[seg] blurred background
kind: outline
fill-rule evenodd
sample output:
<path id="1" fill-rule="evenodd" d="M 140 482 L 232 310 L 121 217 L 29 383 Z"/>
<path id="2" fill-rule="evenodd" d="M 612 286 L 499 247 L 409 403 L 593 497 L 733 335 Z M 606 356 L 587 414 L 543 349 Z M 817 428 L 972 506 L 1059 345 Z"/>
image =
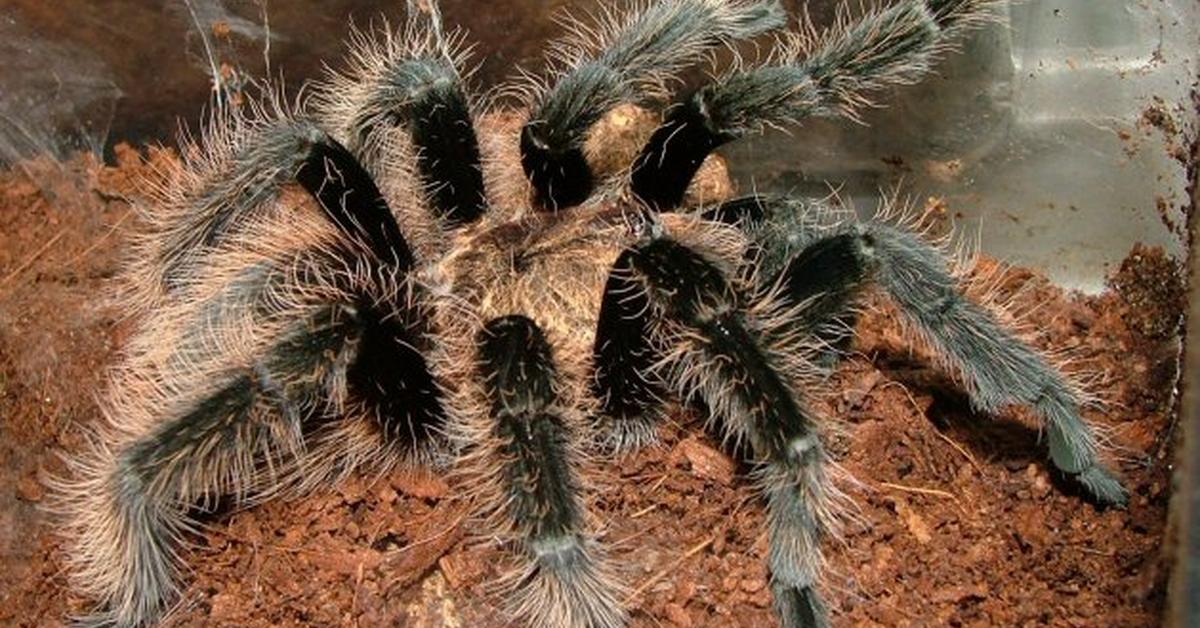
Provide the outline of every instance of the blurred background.
<path id="1" fill-rule="evenodd" d="M 898 187 L 918 203 L 939 202 L 967 236 L 980 241 L 984 250 L 1015 263 L 1039 268 L 1059 283 L 1091 292 L 1102 290 L 1106 273 L 1138 242 L 1161 246 L 1178 258 L 1184 253 L 1188 141 L 1197 126 L 1193 94 L 1200 44 L 1200 4 L 1192 0 L 1029 0 L 1003 7 L 1000 22 L 977 33 L 940 67 L 937 77 L 879 98 L 890 106 L 867 114 L 865 126 L 817 120 L 795 129 L 724 149 L 741 187 L 824 196 L 835 190 L 868 213 L 882 193 Z M 295 0 L 0 0 L 0 162 L 46 153 L 61 157 L 80 149 L 109 154 L 116 142 L 171 144 L 180 125 L 194 128 L 213 92 L 214 77 L 235 88 L 261 76 L 282 77 L 290 92 L 321 73 L 322 63 L 339 64 L 349 26 L 403 20 L 403 1 Z M 465 28 L 475 45 L 477 91 L 496 87 L 520 67 L 538 72 L 544 43 L 562 31 L 554 21 L 568 12 L 583 17 L 600 4 L 582 0 L 519 0 L 483 4 L 470 0 L 442 0 L 445 22 Z M 837 2 L 786 0 L 793 18 L 806 10 L 818 24 L 830 23 Z"/>

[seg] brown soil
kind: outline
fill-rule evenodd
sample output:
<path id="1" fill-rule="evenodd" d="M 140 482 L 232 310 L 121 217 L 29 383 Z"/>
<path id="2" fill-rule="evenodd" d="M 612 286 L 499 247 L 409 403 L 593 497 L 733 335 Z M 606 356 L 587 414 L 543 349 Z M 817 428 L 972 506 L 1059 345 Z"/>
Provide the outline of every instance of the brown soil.
<path id="1" fill-rule="evenodd" d="M 1038 345 L 1068 352 L 1078 372 L 1096 374 L 1092 387 L 1104 403 L 1087 417 L 1111 431 L 1132 498 L 1128 511 L 1099 511 L 1047 472 L 1035 430 L 1021 415 L 997 420 L 973 413 L 951 379 L 931 368 L 928 353 L 910 349 L 885 308 L 864 320 L 856 354 L 840 367 L 819 406 L 844 421 L 831 446 L 861 486 L 851 491 L 859 508 L 842 544 L 829 543 L 829 593 L 838 625 L 1021 625 L 1144 626 L 1158 623 L 1168 563 L 1160 554 L 1169 484 L 1169 435 L 1176 346 L 1168 337 L 1178 323 L 1178 303 L 1159 299 L 1175 293 L 1139 282 L 1179 281 L 1153 264 L 1131 263 L 1113 283 L 1122 289 L 1096 297 L 1068 295 L 1027 270 L 1008 271 L 1000 289 L 1041 333 Z M 134 221 L 126 196 L 136 193 L 136 175 L 146 167 L 126 148 L 119 169 L 82 159 L 64 165 L 33 163 L 0 175 L 0 561 L 0 624 L 51 626 L 87 605 L 68 591 L 62 556 L 47 514 L 46 477 L 63 471 L 55 452 L 81 448 L 79 427 L 97 420 L 94 397 L 127 327 L 106 301 L 125 234 Z M 433 477 L 398 474 L 376 481 L 360 478 L 309 497 L 212 517 L 186 559 L 193 570 L 177 620 L 180 625 L 321 625 L 500 626 L 492 583 L 502 554 L 477 537 L 454 488 Z M 664 428 L 662 445 L 603 466 L 605 491 L 595 504 L 633 595 L 628 603 L 635 626 L 774 626 L 764 564 L 761 503 L 751 492 L 745 469 L 720 452 L 693 417 L 681 416 Z M 1140 258 L 1162 260 L 1161 252 L 1138 250 Z M 1162 316 L 1147 322 L 1149 307 Z M 1135 295 L 1134 308 L 1121 295 Z"/>

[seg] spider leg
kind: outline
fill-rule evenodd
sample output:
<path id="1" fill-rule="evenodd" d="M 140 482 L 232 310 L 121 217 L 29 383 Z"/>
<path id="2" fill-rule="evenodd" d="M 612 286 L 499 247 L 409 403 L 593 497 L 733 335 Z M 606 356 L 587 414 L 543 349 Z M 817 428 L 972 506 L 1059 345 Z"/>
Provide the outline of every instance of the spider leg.
<path id="1" fill-rule="evenodd" d="M 605 286 L 594 342 L 592 391 L 601 404 L 599 418 L 610 445 L 617 450 L 635 449 L 653 441 L 662 405 L 663 385 L 652 371 L 662 356 L 651 341 L 651 308 L 641 285 L 632 275 L 632 251 L 625 251 L 616 259 Z M 830 268 L 844 269 L 844 273 L 828 272 L 813 276 L 812 285 L 794 287 L 795 300 L 808 302 L 807 307 L 794 315 L 806 318 L 800 323 L 807 333 L 814 333 L 827 349 L 822 352 L 821 362 L 832 364 L 852 338 L 846 331 L 854 325 L 855 313 L 846 306 L 851 293 L 839 286 L 862 279 L 854 274 L 856 266 L 826 259 Z M 700 216 L 706 220 L 739 226 L 752 233 L 762 229 L 773 201 L 755 195 L 731 200 L 706 209 Z M 747 262 L 758 262 L 762 246 L 752 246 L 747 255 Z M 833 251 L 820 254 L 824 258 L 838 254 Z"/>
<path id="2" fill-rule="evenodd" d="M 223 362 L 194 363 L 189 371 L 156 372 L 146 368 L 127 368 L 105 413 L 109 424 L 90 456 L 73 461 L 74 483 L 63 488 L 76 581 L 103 609 L 84 622 L 122 626 L 137 626 L 153 622 L 179 591 L 180 551 L 184 535 L 197 526 L 186 512 L 197 501 L 210 508 L 221 495 L 230 494 L 240 503 L 268 476 L 277 474 L 287 459 L 304 450 L 300 424 L 315 408 L 315 399 L 335 392 L 324 390 L 336 381 L 337 365 L 354 330 L 353 318 L 345 307 L 318 307 L 283 328 L 279 336 L 256 355 L 225 355 Z"/>
<path id="3" fill-rule="evenodd" d="M 582 203 L 593 191 L 593 176 L 582 149 L 590 128 L 607 112 L 623 102 L 643 102 L 666 91 L 665 84 L 675 73 L 696 62 L 715 45 L 754 36 L 785 25 L 785 15 L 776 1 L 667 0 L 649 5 L 620 19 L 609 15 L 606 22 L 595 28 L 578 25 L 576 38 L 560 43 L 555 56 L 570 68 L 551 89 L 537 96 L 530 119 L 521 131 L 520 144 L 522 165 L 542 208 L 552 211 Z"/>
<path id="4" fill-rule="evenodd" d="M 634 164 L 631 179 L 632 192 L 651 208 L 666 212 L 679 206 L 686 190 L 706 156 L 718 147 L 769 125 L 791 125 L 810 117 L 845 117 L 856 120 L 859 110 L 872 105 L 871 94 L 886 87 L 914 83 L 932 70 L 932 66 L 964 30 L 987 19 L 994 0 L 902 0 L 884 8 L 872 9 L 854 22 L 844 18 L 839 26 L 820 35 L 810 32 L 796 37 L 789 51 L 777 60 L 752 69 L 736 71 L 702 88 L 671 109 L 662 125 L 655 131 Z"/>
<path id="5" fill-rule="evenodd" d="M 238 226 L 204 224 L 222 237 L 198 251 L 179 294 L 148 312 L 116 375 L 105 404 L 106 424 L 95 437 L 93 451 L 71 462 L 74 478 L 59 486 L 78 584 L 103 606 L 89 621 L 132 627 L 155 621 L 178 590 L 179 555 L 183 537 L 197 526 L 187 511 L 197 503 L 210 508 L 220 496 L 230 495 L 238 505 L 268 496 L 290 484 L 303 487 L 308 477 L 336 474 L 321 465 L 371 463 L 371 453 L 386 460 L 400 457 L 389 450 L 426 450 L 444 421 L 440 395 L 421 357 L 419 295 L 404 277 L 413 257 L 386 204 L 365 171 L 341 145 L 324 136 L 305 147 L 305 160 L 293 175 L 302 190 L 280 190 L 277 211 L 257 212 L 238 195 L 212 204 L 242 222 Z M 346 409 L 348 397 L 356 406 L 345 413 L 361 417 L 335 420 L 336 425 L 369 422 L 383 436 L 368 444 L 333 441 L 320 430 L 308 444 L 308 427 Z M 350 451 L 348 462 L 320 453 Z"/>
<path id="6" fill-rule="evenodd" d="M 183 287 L 193 282 L 200 264 L 213 250 L 238 237 L 251 224 L 266 215 L 286 213 L 291 207 L 282 200 L 289 186 L 298 183 L 316 199 L 328 218 L 348 237 L 366 245 L 376 255 L 404 269 L 412 265 L 413 255 L 371 177 L 342 145 L 309 121 L 292 119 L 280 112 L 278 117 L 251 119 L 235 116 L 211 128 L 205 136 L 203 147 L 194 146 L 184 151 L 190 161 L 175 171 L 172 184 L 159 192 L 154 212 L 146 217 L 150 227 L 136 244 L 140 253 L 133 258 L 129 275 L 135 280 L 133 302 L 146 311 L 162 305 L 165 297 L 178 295 Z"/>
<path id="7" fill-rule="evenodd" d="M 613 584 L 586 533 L 578 467 L 572 410 L 566 407 L 550 346 L 538 325 L 524 316 L 514 315 L 489 320 L 478 336 L 477 351 L 479 376 L 483 381 L 488 425 L 478 428 L 481 433 L 471 440 L 486 443 L 482 455 L 501 464 L 486 463 L 485 482 L 494 494 L 496 529 L 507 530 L 520 547 L 528 564 L 512 581 L 515 591 L 514 613 L 535 626 L 559 626 L 573 628 L 617 628 L 626 620 Z"/>
<path id="8" fill-rule="evenodd" d="M 406 182 L 415 174 L 404 171 L 415 156 L 416 177 L 420 182 L 420 193 L 442 227 L 453 228 L 477 221 L 487 209 L 479 146 L 472 114 L 473 105 L 465 89 L 460 68 L 465 59 L 458 37 L 444 35 L 436 2 L 409 2 L 409 22 L 403 33 L 354 33 L 350 67 L 345 73 L 330 72 L 326 82 L 318 87 L 316 101 L 322 117 L 378 180 Z M 404 140 L 397 145 L 397 131 Z"/>
<path id="9" fill-rule="evenodd" d="M 71 463 L 74 479 L 61 485 L 77 581 L 104 609 L 88 620 L 130 627 L 153 622 L 179 591 L 180 553 L 186 535 L 198 526 L 188 511 L 196 505 L 210 510 L 219 498 L 229 495 L 236 506 L 273 496 L 284 490 L 304 490 L 360 465 L 382 468 L 431 449 L 445 421 L 439 391 L 430 378 L 405 312 L 407 297 L 393 269 L 329 260 L 329 249 L 296 257 L 232 281 L 196 309 L 167 311 L 150 320 L 115 378 L 105 408 L 106 425 L 97 436 L 93 451 Z M 165 330 L 176 329 L 178 343 L 165 354 L 157 346 Z"/>
<path id="10" fill-rule="evenodd" d="M 853 216 L 852 210 L 835 211 L 820 205 L 808 205 L 796 200 L 758 195 L 751 195 L 729 200 L 704 210 L 700 218 L 738 227 L 750 236 L 751 244 L 746 256 L 747 263 L 743 274 L 756 277 L 775 277 L 781 273 L 785 264 L 804 269 L 820 269 L 820 272 L 799 272 L 790 274 L 786 296 L 791 303 L 805 305 L 791 314 L 794 327 L 817 341 L 815 362 L 824 368 L 832 369 L 852 343 L 858 312 L 855 308 L 860 284 L 869 279 L 867 271 L 841 244 L 841 236 L 820 240 L 822 236 Z"/>
<path id="11" fill-rule="evenodd" d="M 341 480 L 352 471 L 366 469 L 384 473 L 399 464 L 437 462 L 435 455 L 444 442 L 446 417 L 442 391 L 425 356 L 434 346 L 426 334 L 426 323 L 430 314 L 417 298 L 404 294 L 408 286 L 396 285 L 370 296 L 359 289 L 355 311 L 362 326 L 345 369 L 345 401 L 334 399 L 328 411 L 314 416 L 306 425 L 307 448 L 279 489 L 303 493 L 318 486 Z M 391 278 L 379 282 L 386 285 Z"/>
<path id="12" fill-rule="evenodd" d="M 348 388 L 359 409 L 320 426 L 314 435 L 311 452 L 301 460 L 303 470 L 287 482 L 303 489 L 339 477 L 374 458 L 393 460 L 392 451 L 399 447 L 401 458 L 420 459 L 429 450 L 445 418 L 436 384 L 422 352 L 429 344 L 423 340 L 424 319 L 429 316 L 413 286 L 402 279 L 414 263 L 414 256 L 379 188 L 364 167 L 336 140 L 324 135 L 324 141 L 311 145 L 305 165 L 295 173 L 296 182 L 309 193 L 323 214 L 337 230 L 337 242 L 328 246 L 339 249 L 337 264 L 364 254 L 375 259 L 354 269 L 358 273 L 367 272 L 375 277 L 355 279 L 355 304 L 363 326 L 354 360 L 347 370 Z M 260 234 L 281 227 L 267 218 L 256 223 Z M 278 222 L 295 225 L 295 216 L 284 216 Z M 286 235 L 279 233 L 263 239 L 284 240 Z M 233 241 L 233 248 L 252 240 Z"/>
<path id="13" fill-rule="evenodd" d="M 662 385 L 651 372 L 661 356 L 650 341 L 650 304 L 640 285 L 630 274 L 633 252 L 627 250 L 618 257 L 606 283 L 598 320 L 593 352 L 593 377 L 590 383 L 594 396 L 601 401 L 600 416 L 606 423 L 604 430 L 611 446 L 618 451 L 638 448 L 653 441 L 662 402 Z"/>
<path id="14" fill-rule="evenodd" d="M 665 359 L 657 366 L 670 386 L 685 398 L 700 398 L 731 439 L 749 441 L 756 461 L 758 478 L 767 498 L 767 522 L 770 539 L 769 563 L 776 605 L 786 627 L 828 626 L 827 611 L 816 589 L 822 564 L 820 540 L 836 529 L 834 508 L 841 495 L 829 482 L 828 462 L 813 415 L 804 404 L 799 387 L 806 375 L 795 336 L 779 325 L 784 319 L 776 306 L 760 298 L 747 303 L 717 264 L 686 245 L 660 237 L 627 250 L 632 276 L 642 287 L 654 313 L 654 339 L 664 347 Z"/>
<path id="15" fill-rule="evenodd" d="M 308 475 L 306 486 L 337 469 L 349 470 L 376 452 L 379 443 L 400 443 L 413 453 L 424 450 L 444 419 L 433 378 L 420 351 L 423 312 L 410 284 L 400 279 L 414 265 L 414 255 L 379 188 L 365 168 L 343 145 L 307 122 L 299 121 L 265 129 L 259 139 L 272 145 L 285 145 L 303 131 L 312 142 L 302 145 L 304 157 L 292 175 L 338 232 L 325 247 L 339 249 L 336 265 L 363 253 L 375 259 L 364 267 L 378 276 L 369 281 L 358 279 L 357 313 L 364 318 L 361 347 L 347 373 L 351 392 L 371 419 L 336 421 L 328 438 L 318 437 L 310 461 L 322 460 L 323 473 Z M 278 216 L 257 212 L 236 195 L 213 204 L 227 217 L 237 217 L 237 234 L 253 224 L 261 240 L 280 242 L 288 240 L 292 232 L 304 231 L 292 205 Z M 211 225 L 221 239 L 209 243 L 207 262 L 217 268 L 242 264 L 260 268 L 262 259 L 275 255 L 270 242 L 262 243 L 259 257 L 243 259 L 245 244 L 257 242 L 254 236 L 235 237 L 234 224 Z M 271 274 L 255 272 L 242 284 L 240 298 L 244 301 L 250 295 L 268 292 L 271 287 L 261 280 Z M 361 443 L 356 455 L 340 455 L 336 450 L 347 443 Z M 386 293 L 365 293 L 363 284 L 382 285 L 392 285 Z M 270 154 L 252 142 L 243 150 L 250 154 Z M 240 163 L 241 168 L 262 167 L 261 159 Z M 234 193 L 218 184 L 210 193 Z M 224 312 L 234 311 L 233 302 L 224 304 Z M 188 225 L 187 219 L 176 223 L 176 230 Z M 235 179 L 253 176 L 242 172 Z"/>
<path id="16" fill-rule="evenodd" d="M 346 236 L 355 242 L 364 245 L 377 259 L 399 271 L 408 271 L 414 263 L 413 254 L 399 228 L 385 199 L 369 174 L 348 150 L 326 135 L 323 141 L 313 144 L 303 167 L 295 174 L 296 182 L 308 191 L 330 221 Z"/>
<path id="17" fill-rule="evenodd" d="M 795 304 L 807 303 L 795 320 L 805 330 L 810 332 L 850 309 L 869 281 L 882 288 L 921 336 L 935 348 L 948 366 L 963 376 L 973 406 L 992 415 L 1011 405 L 1027 405 L 1044 421 L 1050 458 L 1057 469 L 1076 481 L 1100 504 L 1123 506 L 1129 498 L 1125 489 L 1101 461 L 1097 434 L 1080 416 L 1080 396 L 1075 386 L 1034 349 L 1016 338 L 986 309 L 964 297 L 942 252 L 910 231 L 876 222 L 844 225 L 809 241 L 788 257 L 775 278 L 785 289 L 785 296 Z M 785 242 L 765 242 L 764 247 L 787 250 Z"/>

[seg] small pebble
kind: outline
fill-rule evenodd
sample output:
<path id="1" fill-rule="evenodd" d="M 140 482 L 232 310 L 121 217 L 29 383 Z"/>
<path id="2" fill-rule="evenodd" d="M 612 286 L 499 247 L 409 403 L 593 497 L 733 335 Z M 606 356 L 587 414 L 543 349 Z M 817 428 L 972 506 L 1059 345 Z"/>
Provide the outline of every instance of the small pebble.
<path id="1" fill-rule="evenodd" d="M 753 593 L 763 589 L 766 583 L 760 578 L 748 578 L 741 581 L 741 590 L 749 593 Z"/>
<path id="2" fill-rule="evenodd" d="M 34 503 L 40 502 L 44 496 L 44 488 L 33 476 L 26 476 L 17 481 L 16 490 L 17 497 L 23 501 Z"/>
<path id="3" fill-rule="evenodd" d="M 674 626 L 685 627 L 691 627 L 693 624 L 691 618 L 681 605 L 674 603 L 670 603 L 665 606 L 665 613 L 668 619 Z"/>
<path id="4" fill-rule="evenodd" d="M 722 589 L 727 592 L 737 589 L 739 582 L 738 577 L 731 575 L 725 577 L 722 582 Z"/>
<path id="5" fill-rule="evenodd" d="M 674 598 L 679 604 L 685 604 L 694 598 L 696 591 L 696 585 L 692 580 L 682 579 L 676 583 Z"/>

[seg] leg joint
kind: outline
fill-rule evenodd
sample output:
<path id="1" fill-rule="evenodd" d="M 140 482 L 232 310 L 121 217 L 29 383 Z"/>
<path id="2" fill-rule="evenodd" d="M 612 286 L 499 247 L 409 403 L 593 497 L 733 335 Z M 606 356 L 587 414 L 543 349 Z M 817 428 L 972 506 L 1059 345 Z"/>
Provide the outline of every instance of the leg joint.
<path id="1" fill-rule="evenodd" d="M 529 318 L 519 315 L 511 315 L 494 319 L 488 322 L 478 336 L 480 368 L 487 384 L 488 393 L 495 413 L 510 415 L 542 412 L 556 400 L 555 386 L 556 372 L 549 344 L 540 328 Z"/>

